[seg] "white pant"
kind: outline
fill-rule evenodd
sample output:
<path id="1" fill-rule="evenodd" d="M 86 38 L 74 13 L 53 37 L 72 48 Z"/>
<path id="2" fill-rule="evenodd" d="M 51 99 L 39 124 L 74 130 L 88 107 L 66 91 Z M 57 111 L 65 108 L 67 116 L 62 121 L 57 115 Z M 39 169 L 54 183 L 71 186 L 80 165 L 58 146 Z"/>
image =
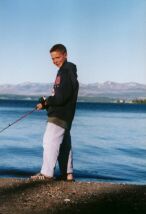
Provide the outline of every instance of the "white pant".
<path id="1" fill-rule="evenodd" d="M 59 165 L 61 173 L 64 177 L 67 173 L 73 173 L 73 163 L 72 158 L 71 139 L 70 132 L 61 127 L 49 122 L 48 121 L 45 133 L 43 139 L 43 150 L 44 148 L 43 157 L 43 163 L 41 171 L 41 173 L 47 176 L 53 177 L 54 175 L 54 171 L 56 164 L 57 160 L 59 161 Z"/>

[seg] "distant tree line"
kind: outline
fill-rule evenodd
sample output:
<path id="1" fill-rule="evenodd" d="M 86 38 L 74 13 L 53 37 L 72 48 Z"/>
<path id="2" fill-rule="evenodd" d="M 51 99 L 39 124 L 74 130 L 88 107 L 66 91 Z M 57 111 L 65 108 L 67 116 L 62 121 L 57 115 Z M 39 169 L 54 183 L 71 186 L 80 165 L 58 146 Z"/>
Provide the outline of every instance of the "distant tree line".
<path id="1" fill-rule="evenodd" d="M 145 104 L 146 104 L 146 99 L 136 99 L 132 100 L 132 103 Z"/>

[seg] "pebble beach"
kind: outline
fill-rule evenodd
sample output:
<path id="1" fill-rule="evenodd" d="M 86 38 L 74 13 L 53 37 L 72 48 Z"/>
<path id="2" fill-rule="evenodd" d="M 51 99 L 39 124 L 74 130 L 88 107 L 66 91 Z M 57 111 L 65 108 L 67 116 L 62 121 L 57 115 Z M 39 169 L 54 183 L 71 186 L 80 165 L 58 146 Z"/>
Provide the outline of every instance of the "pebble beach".
<path id="1" fill-rule="evenodd" d="M 78 182 L 52 181 L 33 181 L 28 179 L 2 178 L 0 178 L 0 214 L 11 213 L 11 214 L 18 213 L 16 214 L 33 213 L 37 214 L 58 213 L 108 213 L 124 214 L 126 213 L 130 214 L 138 213 L 136 214 L 146 213 L 146 185 L 137 185 L 119 184 L 109 183 L 87 182 Z"/>

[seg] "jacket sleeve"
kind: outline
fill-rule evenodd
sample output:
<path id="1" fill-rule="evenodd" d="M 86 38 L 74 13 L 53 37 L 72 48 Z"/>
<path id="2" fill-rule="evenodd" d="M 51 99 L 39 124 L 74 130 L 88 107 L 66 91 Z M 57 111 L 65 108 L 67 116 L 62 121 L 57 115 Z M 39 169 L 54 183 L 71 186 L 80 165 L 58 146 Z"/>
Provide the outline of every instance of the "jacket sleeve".
<path id="1" fill-rule="evenodd" d="M 54 96 L 49 96 L 46 100 L 46 107 L 53 106 L 63 106 L 73 95 L 73 90 L 74 92 L 72 85 L 71 76 L 70 78 L 69 72 L 68 70 L 64 70 L 61 74 L 57 75 L 57 78 L 59 78 L 59 82 L 55 83 L 54 88 L 54 94 L 55 92 Z"/>

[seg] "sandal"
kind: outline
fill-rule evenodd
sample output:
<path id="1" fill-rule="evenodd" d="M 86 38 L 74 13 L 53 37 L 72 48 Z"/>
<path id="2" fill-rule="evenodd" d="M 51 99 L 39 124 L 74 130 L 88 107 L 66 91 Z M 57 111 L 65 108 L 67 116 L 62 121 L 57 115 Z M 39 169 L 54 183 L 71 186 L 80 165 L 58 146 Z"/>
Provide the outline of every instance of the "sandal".
<path id="1" fill-rule="evenodd" d="M 38 173 L 30 177 L 30 180 L 51 180 L 49 181 L 53 180 L 53 177 L 46 176 L 41 173 Z"/>
<path id="2" fill-rule="evenodd" d="M 75 179 L 68 179 L 65 181 L 70 182 L 75 182 Z"/>

